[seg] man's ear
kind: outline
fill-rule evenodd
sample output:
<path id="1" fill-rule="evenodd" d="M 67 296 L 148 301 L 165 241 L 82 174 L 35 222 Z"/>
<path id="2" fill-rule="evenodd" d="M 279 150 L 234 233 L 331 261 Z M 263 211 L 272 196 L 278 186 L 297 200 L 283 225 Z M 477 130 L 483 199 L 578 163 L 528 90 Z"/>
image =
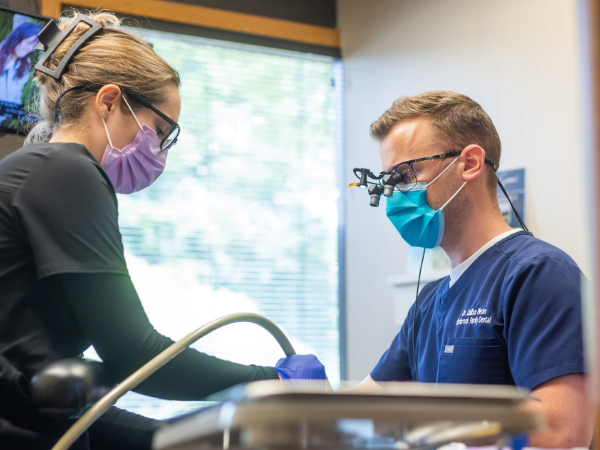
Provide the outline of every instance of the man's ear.
<path id="1" fill-rule="evenodd" d="M 471 181 L 482 175 L 485 165 L 485 150 L 478 145 L 469 145 L 462 150 L 460 157 L 460 161 L 463 162 L 464 169 L 463 170 L 463 181 Z"/>
<path id="2" fill-rule="evenodd" d="M 111 112 L 115 111 L 120 104 L 122 96 L 121 89 L 116 85 L 110 84 L 102 87 L 96 96 L 94 103 L 94 106 L 99 116 L 105 119 L 107 119 Z"/>

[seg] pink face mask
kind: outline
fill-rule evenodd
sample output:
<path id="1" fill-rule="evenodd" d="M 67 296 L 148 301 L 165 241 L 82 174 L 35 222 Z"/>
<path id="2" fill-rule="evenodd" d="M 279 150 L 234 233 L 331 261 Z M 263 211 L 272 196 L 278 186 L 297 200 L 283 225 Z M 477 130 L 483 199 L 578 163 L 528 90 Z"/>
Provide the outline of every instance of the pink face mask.
<path id="1" fill-rule="evenodd" d="M 106 148 L 101 163 L 117 193 L 130 194 L 141 190 L 151 185 L 162 173 L 166 164 L 166 160 L 168 151 L 161 151 L 159 139 L 156 132 L 146 125 L 141 125 L 124 96 L 123 98 L 140 128 L 136 138 L 124 148 L 120 150 L 113 146 L 105 121 L 102 119 L 109 143 Z"/>

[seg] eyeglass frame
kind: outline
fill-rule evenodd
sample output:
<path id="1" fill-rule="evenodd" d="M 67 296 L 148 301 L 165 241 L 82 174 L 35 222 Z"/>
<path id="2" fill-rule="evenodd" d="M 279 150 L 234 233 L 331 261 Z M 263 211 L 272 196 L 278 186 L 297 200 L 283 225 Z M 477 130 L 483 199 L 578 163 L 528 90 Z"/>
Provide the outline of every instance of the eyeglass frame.
<path id="1" fill-rule="evenodd" d="M 443 153 L 428 156 L 405 161 L 397 164 L 393 166 L 390 170 L 386 172 L 382 172 L 381 174 L 393 174 L 395 169 L 400 166 L 408 164 L 413 171 L 415 170 L 412 165 L 415 163 L 431 160 L 438 159 L 445 159 L 449 157 L 458 156 L 462 154 L 462 151 L 454 151 Z M 490 165 L 495 173 L 497 169 L 495 165 L 487 156 L 484 160 L 484 163 Z"/>
<path id="2" fill-rule="evenodd" d="M 161 111 L 153 105 L 151 102 L 141 95 L 134 92 L 126 88 L 119 86 L 121 90 L 136 101 L 154 112 L 172 127 L 170 131 L 161 141 L 161 146 L 160 144 L 161 151 L 166 151 L 170 149 L 176 143 L 181 129 L 177 122 L 174 121 Z M 175 137 L 167 147 L 163 149 L 163 144 L 165 141 L 174 130 L 176 130 L 176 134 Z"/>
<path id="3" fill-rule="evenodd" d="M 409 164 L 411 168 L 413 163 L 434 159 L 443 159 L 448 157 L 461 155 L 463 150 L 448 152 L 410 160 L 394 165 L 390 171 L 386 172 L 380 172 L 379 176 L 375 176 L 369 169 L 361 168 L 354 168 L 353 172 L 357 178 L 361 179 L 360 183 L 352 183 L 348 187 L 357 185 L 366 188 L 368 183 L 375 187 L 383 188 L 383 177 L 386 175 L 391 175 L 391 171 L 402 164 Z M 526 231 L 528 231 L 527 226 L 521 218 L 499 178 L 498 177 L 497 183 L 510 205 L 522 228 Z M 487 158 L 484 158 L 484 163 L 490 165 L 495 173 L 497 172 L 497 168 L 494 162 Z M 385 191 L 381 190 L 374 194 L 369 187 L 369 192 L 371 195 L 372 200 L 374 195 L 378 197 Z M 376 183 L 367 181 L 367 177 L 379 181 Z M 376 204 L 372 204 L 372 206 L 378 206 L 379 202 L 377 199 Z"/>
<path id="4" fill-rule="evenodd" d="M 143 106 L 151 110 L 168 123 L 173 128 L 170 130 L 177 130 L 175 137 L 167 147 L 163 149 L 163 144 L 167 138 L 172 133 L 168 133 L 161 141 L 160 146 L 160 151 L 167 151 L 176 143 L 181 129 L 177 122 L 174 121 L 156 107 L 147 99 L 141 95 L 134 92 L 129 89 L 117 85 L 122 92 L 123 92 Z M 55 102 L 53 114 L 54 122 L 58 123 L 59 107 L 60 101 L 68 92 L 81 89 L 93 91 L 97 89 L 101 89 L 104 85 L 87 84 L 85 85 L 78 85 L 70 88 L 61 93 Z"/>

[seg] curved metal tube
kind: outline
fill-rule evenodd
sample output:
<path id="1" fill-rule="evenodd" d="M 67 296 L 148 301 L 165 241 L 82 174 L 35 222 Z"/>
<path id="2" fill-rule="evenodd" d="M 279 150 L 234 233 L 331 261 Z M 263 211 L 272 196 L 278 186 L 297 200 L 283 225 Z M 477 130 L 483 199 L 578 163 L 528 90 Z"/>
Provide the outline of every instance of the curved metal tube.
<path id="1" fill-rule="evenodd" d="M 287 356 L 295 354 L 295 350 L 289 340 L 277 325 L 263 316 L 253 313 L 235 313 L 212 321 L 189 334 L 163 351 L 115 387 L 95 404 L 79 419 L 72 426 L 51 450 L 66 450 L 108 409 L 115 404 L 120 397 L 137 386 L 146 379 L 197 340 L 217 329 L 230 324 L 242 322 L 249 322 L 260 326 L 269 332 L 277 341 Z"/>

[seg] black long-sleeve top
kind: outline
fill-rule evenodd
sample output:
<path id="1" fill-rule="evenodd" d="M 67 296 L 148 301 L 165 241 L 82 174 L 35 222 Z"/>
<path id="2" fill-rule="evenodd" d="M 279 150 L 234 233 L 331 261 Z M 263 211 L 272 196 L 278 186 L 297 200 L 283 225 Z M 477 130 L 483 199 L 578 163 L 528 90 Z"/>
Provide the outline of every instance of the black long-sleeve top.
<path id="1" fill-rule="evenodd" d="M 113 186 L 100 165 L 83 145 L 69 143 L 43 143 L 24 147 L 0 161 L 0 419 L 19 410 L 19 401 L 28 402 L 26 382 L 37 370 L 56 360 L 79 355 L 91 344 L 118 381 L 123 379 L 170 345 L 172 341 L 158 333 L 150 324 L 128 274 L 118 222 L 117 200 Z M 194 400 L 238 383 L 254 380 L 277 378 L 277 373 L 270 367 L 240 365 L 187 349 L 137 388 L 140 393 L 167 399 Z"/>

